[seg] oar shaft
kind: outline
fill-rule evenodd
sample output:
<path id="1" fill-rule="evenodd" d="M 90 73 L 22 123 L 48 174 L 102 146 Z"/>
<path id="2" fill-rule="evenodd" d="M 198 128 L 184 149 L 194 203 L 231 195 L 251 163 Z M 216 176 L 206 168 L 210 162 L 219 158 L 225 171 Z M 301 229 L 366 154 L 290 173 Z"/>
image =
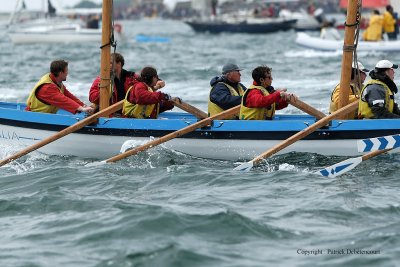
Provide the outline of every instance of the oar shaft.
<path id="1" fill-rule="evenodd" d="M 362 156 L 362 161 L 365 161 L 369 159 L 392 150 L 392 148 L 390 149 L 386 149 L 373 151 L 366 154 Z"/>
<path id="2" fill-rule="evenodd" d="M 198 128 L 206 126 L 210 124 L 213 120 L 224 119 L 238 113 L 240 109 L 240 106 L 236 106 L 223 112 L 210 117 L 204 119 L 186 127 L 149 142 L 143 145 L 115 156 L 104 161 L 107 163 L 115 162 L 125 158 L 136 154 L 140 152 L 156 146 L 175 138 L 196 130 Z"/>
<path id="3" fill-rule="evenodd" d="M 0 161 L 0 167 L 23 156 L 48 144 L 61 138 L 84 127 L 91 123 L 96 121 L 96 119 L 100 117 L 107 116 L 121 109 L 123 104 L 123 100 L 117 103 L 116 103 L 111 106 L 86 118 L 79 122 L 72 125 L 53 135 L 44 139 L 36 144 L 32 145 L 25 149 Z"/>
<path id="4" fill-rule="evenodd" d="M 259 164 L 263 159 L 267 158 L 285 148 L 297 141 L 307 136 L 316 130 L 322 127 L 327 124 L 332 120 L 344 114 L 354 111 L 358 106 L 358 102 L 356 101 L 323 118 L 317 122 L 313 124 L 292 136 L 258 156 L 252 160 L 254 164 Z"/>
<path id="5" fill-rule="evenodd" d="M 189 104 L 182 101 L 180 101 L 175 99 L 170 100 L 175 104 L 173 105 L 187 112 L 192 114 L 198 118 L 201 119 L 207 118 L 208 117 L 207 113 L 206 113 L 199 109 Z"/>
<path id="6" fill-rule="evenodd" d="M 295 100 L 297 101 L 289 101 L 290 104 L 303 111 L 308 114 L 317 118 L 317 120 L 319 120 L 325 117 L 326 115 L 320 111 L 309 105 L 299 99 Z"/>

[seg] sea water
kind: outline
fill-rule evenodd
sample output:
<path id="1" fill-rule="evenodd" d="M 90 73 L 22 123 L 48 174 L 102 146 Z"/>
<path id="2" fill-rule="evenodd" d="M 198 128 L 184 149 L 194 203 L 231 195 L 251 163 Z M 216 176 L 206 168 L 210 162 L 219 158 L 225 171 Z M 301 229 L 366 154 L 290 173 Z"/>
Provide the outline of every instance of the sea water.
<path id="1" fill-rule="evenodd" d="M 291 153 L 273 157 L 260 167 L 248 173 L 234 172 L 235 162 L 198 159 L 160 146 L 114 164 L 91 166 L 86 164 L 97 160 L 74 157 L 51 156 L 34 152 L 0 169 L 0 266 L 197 266 L 398 266 L 400 259 L 400 238 L 399 175 L 400 157 L 396 155 L 383 155 L 362 163 L 355 169 L 337 178 L 322 178 L 311 173 L 347 158 L 312 154 Z M 242 82 L 247 85 L 251 84 L 251 70 L 262 63 L 273 68 L 273 85 L 297 94 L 302 100 L 327 114 L 332 90 L 340 80 L 341 52 L 318 52 L 295 46 L 295 31 L 261 35 L 235 34 L 197 34 L 180 21 L 142 20 L 138 21 L 122 21 L 124 37 L 117 45 L 117 49 L 125 58 L 125 69 L 137 71 L 147 65 L 155 66 L 167 85 L 162 90 L 206 111 L 210 79 L 219 74 L 224 63 L 234 61 L 242 68 Z M 0 101 L 24 102 L 33 86 L 44 73 L 48 72 L 50 61 L 61 58 L 69 61 L 69 75 L 65 85 L 78 97 L 88 103 L 88 91 L 100 68 L 100 43 L 76 44 L 47 44 L 13 45 L 4 33 L 0 39 Z M 399 53 L 358 53 L 359 60 L 370 70 L 378 60 L 385 59 L 400 63 Z M 135 42 L 136 34 L 168 38 L 169 42 Z M 1 159 L 20 148 L 15 147 L 0 147 Z M 279 113 L 296 114 L 302 113 L 292 106 Z"/>

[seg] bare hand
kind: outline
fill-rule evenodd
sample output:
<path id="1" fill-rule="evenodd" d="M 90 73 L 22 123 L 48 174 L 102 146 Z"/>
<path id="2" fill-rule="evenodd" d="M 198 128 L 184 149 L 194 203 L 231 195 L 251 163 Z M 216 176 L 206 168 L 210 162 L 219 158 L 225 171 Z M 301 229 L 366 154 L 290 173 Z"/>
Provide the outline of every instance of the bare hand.
<path id="1" fill-rule="evenodd" d="M 154 85 L 154 89 L 158 90 L 159 89 L 163 88 L 165 85 L 165 81 L 161 80 L 158 80 L 155 86 Z"/>
<path id="2" fill-rule="evenodd" d="M 78 111 L 88 113 L 86 114 L 92 115 L 94 112 L 94 108 L 90 106 L 83 106 L 85 107 L 80 107 L 79 106 Z"/>

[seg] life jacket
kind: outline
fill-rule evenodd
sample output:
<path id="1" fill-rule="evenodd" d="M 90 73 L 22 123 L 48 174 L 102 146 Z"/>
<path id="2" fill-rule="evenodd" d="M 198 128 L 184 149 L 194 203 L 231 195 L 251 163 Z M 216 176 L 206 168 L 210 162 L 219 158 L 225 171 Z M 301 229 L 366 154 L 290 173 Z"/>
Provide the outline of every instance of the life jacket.
<path id="1" fill-rule="evenodd" d="M 336 111 L 338 110 L 338 102 L 335 102 L 338 100 L 338 96 L 340 92 L 339 87 L 340 89 L 340 84 L 338 84 L 333 91 L 331 95 L 330 107 L 329 112 L 331 114 Z M 351 91 L 349 93 L 349 103 L 352 103 L 359 100 L 360 95 L 360 91 L 357 85 L 351 82 L 350 87 Z M 347 114 L 346 119 L 357 119 L 358 117 L 358 112 L 357 110 L 353 113 L 351 113 Z"/>
<path id="2" fill-rule="evenodd" d="M 389 11 L 385 11 L 383 15 L 383 28 L 384 32 L 389 33 L 391 33 L 395 31 L 395 28 L 396 20 Z"/>
<path id="3" fill-rule="evenodd" d="M 240 113 L 239 118 L 242 120 L 272 120 L 275 113 L 275 103 L 268 107 L 256 108 L 249 108 L 245 106 L 245 103 L 247 96 L 251 90 L 260 90 L 264 96 L 268 96 L 270 94 L 267 90 L 267 89 L 262 86 L 251 85 L 248 88 L 245 92 L 241 102 Z"/>
<path id="4" fill-rule="evenodd" d="M 224 111 L 224 109 L 223 109 L 216 104 L 211 101 L 210 97 L 209 95 L 208 108 L 208 116 L 212 116 L 220 113 Z M 218 82 L 224 84 L 229 90 L 232 96 L 242 96 L 244 93 L 244 91 L 242 87 L 239 82 L 236 90 L 230 85 L 226 83 L 222 82 Z M 229 118 L 226 119 L 237 119 L 237 116 L 233 116 Z M 211 88 L 210 93 L 211 96 L 211 89 L 212 91 L 215 85 Z"/>
<path id="5" fill-rule="evenodd" d="M 364 31 L 363 35 L 363 39 L 366 41 L 379 41 L 382 39 L 383 21 L 383 17 L 380 15 L 372 15 L 370 19 L 369 25 L 367 29 Z"/>
<path id="6" fill-rule="evenodd" d="M 62 94 L 64 94 L 64 90 L 65 88 L 63 84 L 60 89 L 60 87 L 50 78 L 50 73 L 47 73 L 42 77 L 34 87 L 31 92 L 28 98 L 27 103 L 27 107 L 28 107 L 30 111 L 36 112 L 49 113 L 57 113 L 57 112 L 59 108 L 57 107 L 43 102 L 36 97 L 36 91 L 41 87 L 46 84 L 55 84 Z"/>
<path id="7" fill-rule="evenodd" d="M 364 91 L 369 85 L 376 84 L 383 86 L 385 90 L 385 109 L 392 113 L 394 108 L 394 96 L 392 92 L 388 86 L 384 83 L 378 80 L 372 79 L 364 86 L 364 87 L 361 92 L 361 96 L 363 96 Z M 366 118 L 368 119 L 373 117 L 374 115 L 366 100 L 361 97 L 359 102 L 358 113 L 358 117 L 361 118 Z"/>
<path id="8" fill-rule="evenodd" d="M 131 86 L 128 90 L 124 100 L 123 109 L 122 111 L 124 116 L 134 118 L 142 119 L 146 119 L 150 118 L 152 113 L 155 108 L 156 110 L 156 117 L 157 119 L 159 113 L 160 107 L 159 103 L 156 104 L 144 105 L 135 104 L 128 101 L 131 90 L 135 87 Z M 149 92 L 154 92 L 152 88 L 148 86 L 147 88 Z"/>

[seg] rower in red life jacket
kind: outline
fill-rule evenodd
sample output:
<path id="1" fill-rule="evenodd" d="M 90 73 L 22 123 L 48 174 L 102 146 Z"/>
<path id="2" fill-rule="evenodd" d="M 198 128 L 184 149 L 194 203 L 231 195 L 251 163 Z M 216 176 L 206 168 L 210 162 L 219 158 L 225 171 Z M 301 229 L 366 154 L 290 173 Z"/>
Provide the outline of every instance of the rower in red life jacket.
<path id="1" fill-rule="evenodd" d="M 26 110 L 28 111 L 50 113 L 57 113 L 58 109 L 63 109 L 74 114 L 78 112 L 85 112 L 89 114 L 92 114 L 94 110 L 92 107 L 86 105 L 75 96 L 67 90 L 63 83 L 66 79 L 68 75 L 68 62 L 64 60 L 56 60 L 50 63 L 50 73 L 45 74 L 33 88 L 27 101 L 27 105 Z"/>

